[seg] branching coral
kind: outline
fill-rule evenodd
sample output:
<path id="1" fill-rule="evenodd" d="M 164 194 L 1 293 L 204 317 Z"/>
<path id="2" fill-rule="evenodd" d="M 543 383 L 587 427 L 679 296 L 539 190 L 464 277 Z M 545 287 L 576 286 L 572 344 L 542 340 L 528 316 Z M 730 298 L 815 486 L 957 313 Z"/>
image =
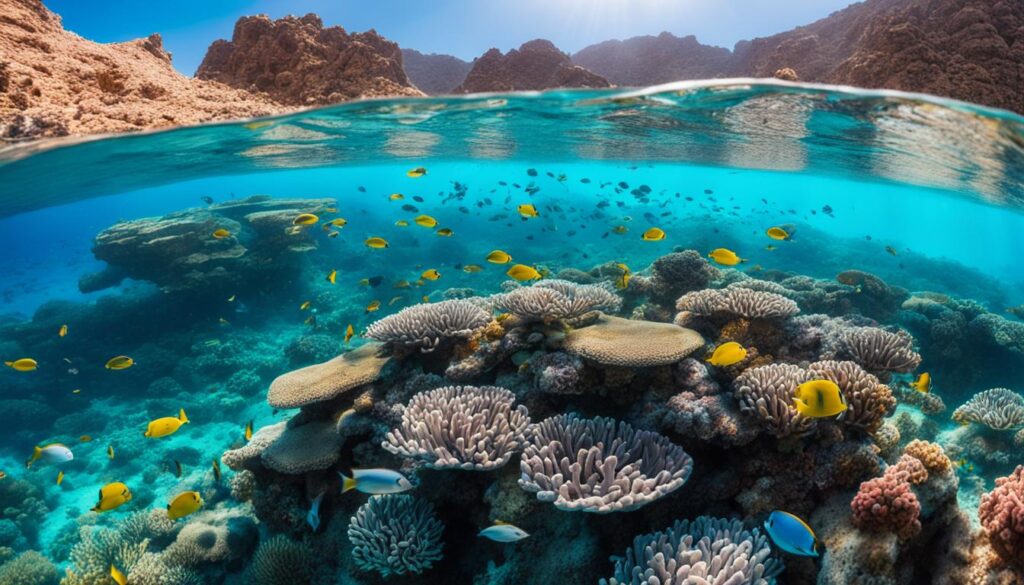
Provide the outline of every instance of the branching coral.
<path id="1" fill-rule="evenodd" d="M 692 473 L 693 460 L 683 449 L 657 433 L 635 429 L 627 423 L 608 418 L 580 419 L 573 415 L 558 415 L 533 426 L 521 459 L 521 477 L 518 484 L 525 490 L 536 493 L 538 500 L 552 503 L 561 510 L 605 513 L 637 509 L 681 487 Z"/>
<path id="2" fill-rule="evenodd" d="M 784 568 L 782 561 L 771 556 L 771 548 L 767 536 L 761 534 L 758 529 L 746 530 L 740 521 L 701 516 L 693 521 L 681 520 L 665 531 L 637 536 L 624 557 L 613 557 L 615 564 L 614 576 L 600 581 L 601 585 L 672 585 L 684 583 L 742 585 L 771 585 Z"/>
<path id="3" fill-rule="evenodd" d="M 278 535 L 260 544 L 253 556 L 247 572 L 247 583 L 254 585 L 288 585 L 300 583 L 311 583 L 314 575 L 314 557 L 308 547 L 283 535 Z"/>
<path id="4" fill-rule="evenodd" d="M 921 356 L 913 351 L 913 338 L 903 329 L 895 333 L 876 327 L 858 327 L 848 329 L 842 333 L 842 345 L 845 352 L 855 361 L 866 369 L 873 372 L 913 372 L 921 363 Z"/>
<path id="5" fill-rule="evenodd" d="M 418 574 L 430 568 L 434 563 L 442 558 L 442 542 L 441 537 L 444 527 L 429 504 L 408 495 L 380 495 L 372 497 L 355 512 L 348 529 L 348 537 L 353 547 L 352 554 L 356 564 L 360 569 L 377 571 L 384 577 L 395 575 Z"/>
<path id="6" fill-rule="evenodd" d="M 491 470 L 504 466 L 522 444 L 524 432 L 530 421 L 525 406 L 512 407 L 516 397 L 508 390 L 496 387 L 450 386 L 415 395 L 404 410 L 400 427 L 389 432 L 382 446 L 392 453 L 425 460 L 428 466 L 437 469 Z"/>
<path id="7" fill-rule="evenodd" d="M 852 519 L 855 526 L 865 530 L 894 533 L 902 540 L 908 540 L 918 534 L 921 529 L 920 517 L 921 505 L 911 486 L 927 480 L 928 473 L 923 464 L 914 457 L 905 455 L 896 465 L 890 466 L 882 476 L 863 482 L 851 503 Z"/>
<path id="8" fill-rule="evenodd" d="M 571 331 L 565 338 L 564 347 L 568 352 L 604 365 L 631 367 L 648 367 L 675 363 L 704 345 L 704 340 L 698 332 L 670 324 L 631 320 L 603 315 L 595 324 Z"/>
<path id="9" fill-rule="evenodd" d="M 1004 560 L 1017 564 L 1024 568 L 1024 465 L 1018 467 L 1010 476 L 997 479 L 995 487 L 992 491 L 982 496 L 979 512 L 979 519 L 993 546 Z"/>
<path id="10" fill-rule="evenodd" d="M 26 551 L 9 561 L 0 565 L 0 585 L 57 585 L 60 579 L 56 566 L 48 559 L 36 551 Z"/>
<path id="11" fill-rule="evenodd" d="M 550 322 L 558 320 L 571 321 L 594 311 L 616 312 L 621 305 L 621 299 L 605 285 L 582 285 L 564 280 L 553 279 L 539 282 L 529 287 L 519 288 L 494 297 L 494 305 L 497 310 L 513 314 L 525 322 L 537 321 Z"/>
<path id="12" fill-rule="evenodd" d="M 431 352 L 440 344 L 445 341 L 470 338 L 476 330 L 486 326 L 490 321 L 490 315 L 470 300 L 458 299 L 429 304 L 420 304 L 409 307 L 375 322 L 367 328 L 366 337 L 391 345 L 419 348 L 423 352 Z"/>
<path id="13" fill-rule="evenodd" d="M 752 319 L 783 319 L 800 313 L 797 304 L 792 300 L 775 293 L 736 287 L 723 289 L 707 289 L 688 293 L 677 299 L 676 308 L 681 312 L 677 319 L 677 323 L 687 323 L 692 316 L 707 317 L 721 314 Z"/>
<path id="14" fill-rule="evenodd" d="M 961 424 L 978 423 L 995 430 L 1010 430 L 1024 425 L 1024 396 L 1005 388 L 994 388 L 976 394 L 966 403 L 955 410 L 952 416 L 953 420 Z"/>

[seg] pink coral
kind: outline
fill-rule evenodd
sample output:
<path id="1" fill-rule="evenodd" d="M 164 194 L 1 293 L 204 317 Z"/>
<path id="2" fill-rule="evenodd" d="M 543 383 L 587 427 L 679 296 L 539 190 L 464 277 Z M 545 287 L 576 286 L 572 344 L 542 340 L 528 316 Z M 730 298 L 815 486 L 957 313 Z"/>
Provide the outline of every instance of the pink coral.
<path id="1" fill-rule="evenodd" d="M 979 512 L 979 518 L 995 550 L 1007 561 L 1024 565 L 1024 465 L 1020 465 L 1010 476 L 997 479 L 993 491 L 982 496 Z"/>
<path id="2" fill-rule="evenodd" d="M 927 479 L 927 473 L 922 463 L 913 457 L 905 456 L 897 464 L 892 466 L 880 477 L 863 482 L 851 503 L 854 525 L 865 530 L 895 533 L 902 540 L 908 540 L 918 534 L 921 529 L 920 517 L 921 505 L 911 488 L 911 483 L 919 483 Z"/>

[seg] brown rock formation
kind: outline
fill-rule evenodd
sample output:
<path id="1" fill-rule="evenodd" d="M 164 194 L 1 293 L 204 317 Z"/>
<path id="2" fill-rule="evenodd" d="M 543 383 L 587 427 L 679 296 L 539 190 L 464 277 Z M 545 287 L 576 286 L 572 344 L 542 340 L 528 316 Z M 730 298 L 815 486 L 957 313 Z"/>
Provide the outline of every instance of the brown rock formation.
<path id="1" fill-rule="evenodd" d="M 466 76 L 472 68 L 472 64 L 450 55 L 430 54 L 424 54 L 412 49 L 402 49 L 404 70 L 412 82 L 421 90 L 430 95 L 449 94 L 465 80 Z"/>
<path id="2" fill-rule="evenodd" d="M 199 79 L 219 81 L 233 87 L 264 93 L 282 103 L 299 106 L 331 104 L 361 97 L 392 96 L 418 96 L 423 94 L 413 86 L 403 69 L 402 54 L 397 44 L 387 40 L 374 31 L 350 34 L 338 26 L 325 28 L 318 15 L 308 14 L 300 18 L 290 16 L 274 21 L 264 15 L 240 18 L 236 23 L 231 41 L 218 40 L 211 45 L 196 74 Z"/>
<path id="3" fill-rule="evenodd" d="M 94 43 L 64 30 L 60 18 L 45 8 L 40 0 L 0 0 L 0 141 L 73 134 L 123 132 L 196 123 L 211 120 L 247 117 L 270 114 L 283 109 L 271 101 L 215 83 L 190 79 L 175 71 L 158 35 L 123 43 L 107 44 Z"/>
<path id="4" fill-rule="evenodd" d="M 608 80 L 572 63 L 568 55 L 558 50 L 550 41 L 537 39 L 523 44 L 519 49 L 503 54 L 497 49 L 491 49 L 473 62 L 473 67 L 462 84 L 455 89 L 455 93 L 494 92 L 525 90 L 538 90 L 563 87 L 601 88 L 610 86 Z"/>
<path id="5" fill-rule="evenodd" d="M 617 40 L 607 41 L 586 47 L 572 56 L 573 62 L 601 75 L 617 85 L 626 86 L 643 86 L 688 79 L 702 79 L 720 77 L 728 68 L 733 55 L 728 49 L 701 44 L 694 36 L 677 37 L 666 31 L 657 36 L 638 36 L 623 41 Z"/>

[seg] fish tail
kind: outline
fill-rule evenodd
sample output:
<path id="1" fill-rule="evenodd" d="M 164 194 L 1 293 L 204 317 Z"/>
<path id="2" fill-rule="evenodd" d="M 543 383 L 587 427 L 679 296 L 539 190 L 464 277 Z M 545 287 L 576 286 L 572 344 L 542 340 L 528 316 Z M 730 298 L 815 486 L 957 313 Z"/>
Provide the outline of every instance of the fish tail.
<path id="1" fill-rule="evenodd" d="M 188 423 L 190 422 L 186 415 L 184 408 L 180 409 L 178 418 L 184 425 L 184 423 Z"/>
<path id="2" fill-rule="evenodd" d="M 357 484 L 357 480 L 352 477 L 347 476 L 339 472 L 339 476 L 341 477 L 342 481 L 342 493 L 345 493 L 355 488 Z"/>
<path id="3" fill-rule="evenodd" d="M 11 361 L 5 361 L 4 364 L 9 367 L 13 367 L 13 362 Z M 1006 310 L 1009 311 L 1009 309 Z"/>
<path id="4" fill-rule="evenodd" d="M 32 456 L 26 461 L 26 468 L 30 468 L 34 462 L 40 459 L 42 452 L 41 448 L 35 445 Z"/>

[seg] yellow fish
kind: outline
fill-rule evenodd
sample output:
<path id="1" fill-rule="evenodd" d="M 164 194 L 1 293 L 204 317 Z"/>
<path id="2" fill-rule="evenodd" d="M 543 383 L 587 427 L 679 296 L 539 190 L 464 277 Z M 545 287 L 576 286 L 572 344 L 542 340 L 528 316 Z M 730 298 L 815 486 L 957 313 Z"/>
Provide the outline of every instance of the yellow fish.
<path id="1" fill-rule="evenodd" d="M 408 177 L 413 178 L 419 178 L 427 174 L 427 169 L 423 167 L 417 167 L 410 170 L 406 173 Z"/>
<path id="2" fill-rule="evenodd" d="M 28 358 L 22 358 L 12 361 L 4 361 L 5 365 L 12 368 L 17 371 L 22 372 L 29 372 L 38 368 L 38 364 L 34 359 Z"/>
<path id="3" fill-rule="evenodd" d="M 109 572 L 111 577 L 117 585 L 127 585 L 128 581 L 124 573 L 117 569 L 115 565 L 111 564 Z M 257 126 L 254 124 L 245 124 L 246 128 L 255 129 L 261 126 Z"/>
<path id="4" fill-rule="evenodd" d="M 379 310 L 381 301 L 377 300 L 372 300 L 367 306 L 365 310 L 367 312 L 373 312 Z"/>
<path id="5" fill-rule="evenodd" d="M 253 422 L 251 419 L 246 425 L 244 431 L 244 437 L 247 442 L 251 440 L 253 433 Z"/>
<path id="6" fill-rule="evenodd" d="M 734 266 L 747 260 L 742 259 L 732 251 L 724 248 L 718 248 L 709 253 L 708 257 L 718 264 L 728 266 Z"/>
<path id="7" fill-rule="evenodd" d="M 186 491 L 176 496 L 167 506 L 167 511 L 168 517 L 172 520 L 176 520 L 192 514 L 196 512 L 203 506 L 203 502 L 199 493 L 195 491 Z"/>
<path id="8" fill-rule="evenodd" d="M 628 284 L 631 278 L 631 272 L 628 266 L 622 263 L 616 263 L 615 266 L 621 270 L 622 274 L 616 279 L 615 284 L 616 288 L 620 289 L 624 289 L 628 287 Z"/>
<path id="9" fill-rule="evenodd" d="M 642 239 L 645 241 L 660 241 L 664 239 L 666 235 L 664 231 L 656 227 L 652 227 L 645 231 L 642 235 Z"/>
<path id="10" fill-rule="evenodd" d="M 716 348 L 711 357 L 706 360 L 713 366 L 722 367 L 733 365 L 742 361 L 747 355 L 747 350 L 738 343 L 734 342 L 728 342 L 720 345 Z"/>
<path id="11" fill-rule="evenodd" d="M 611 229 L 612 232 L 616 234 L 621 235 L 627 233 L 629 230 L 629 228 L 623 225 L 618 225 Z"/>
<path id="12" fill-rule="evenodd" d="M 468 264 L 463 266 L 462 270 L 467 273 L 478 273 L 483 271 L 483 267 L 479 265 L 472 264 Z"/>
<path id="13" fill-rule="evenodd" d="M 516 264 L 509 269 L 506 273 L 508 276 L 520 282 L 532 280 L 539 280 L 542 276 L 535 268 L 521 264 Z"/>
<path id="14" fill-rule="evenodd" d="M 343 218 L 335 218 L 326 223 L 325 225 L 330 226 L 339 227 L 343 227 L 347 225 L 347 220 Z"/>
<path id="15" fill-rule="evenodd" d="M 832 381 L 821 379 L 805 382 L 797 387 L 793 400 L 799 413 L 805 416 L 815 418 L 830 417 L 838 415 L 847 409 L 847 403 L 838 386 Z"/>
<path id="16" fill-rule="evenodd" d="M 333 270 L 327 275 L 326 280 L 333 285 L 334 284 L 336 283 L 337 271 Z"/>
<path id="17" fill-rule="evenodd" d="M 6 472 L 0 471 L 0 480 L 5 479 L 7 476 Z"/>
<path id="18" fill-rule="evenodd" d="M 910 384 L 916 391 L 926 394 L 930 392 L 931 386 L 931 381 L 930 374 L 926 372 L 920 374 L 914 382 Z"/>
<path id="19" fill-rule="evenodd" d="M 220 483 L 222 475 L 220 464 L 218 459 L 212 459 L 212 469 L 216 483 Z"/>
<path id="20" fill-rule="evenodd" d="M 428 295 L 424 295 L 421 297 L 421 301 L 424 303 L 429 303 L 431 302 Z"/>
<path id="21" fill-rule="evenodd" d="M 790 239 L 790 234 L 784 229 L 778 226 L 769 228 L 766 232 L 766 235 L 770 238 L 774 240 L 778 240 L 783 241 Z"/>
<path id="22" fill-rule="evenodd" d="M 105 365 L 105 369 L 116 370 L 123 370 L 129 368 L 134 365 L 133 359 L 127 356 L 117 356 L 110 359 Z"/>
<path id="23" fill-rule="evenodd" d="M 369 286 L 369 279 L 367 278 L 363 278 L 362 280 L 361 278 L 358 284 L 361 286 Z"/>
<path id="24" fill-rule="evenodd" d="M 517 207 L 518 212 L 522 217 L 526 218 L 539 217 L 539 212 L 533 204 L 522 204 Z"/>
<path id="25" fill-rule="evenodd" d="M 329 207 L 324 210 L 328 213 L 337 213 L 338 209 L 334 207 Z"/>
<path id="26" fill-rule="evenodd" d="M 75 389 L 71 391 L 73 392 L 71 393 L 75 394 L 79 394 L 81 393 L 81 389 Z"/>
<path id="27" fill-rule="evenodd" d="M 390 299 L 388 303 L 388 306 L 392 306 L 403 298 L 401 294 Z"/>
<path id="28" fill-rule="evenodd" d="M 64 478 L 64 471 L 59 471 L 56 480 L 56 485 L 60 486 L 61 485 Z"/>
<path id="29" fill-rule="evenodd" d="M 108 459 L 113 460 L 115 457 L 115 451 L 112 445 L 108 445 L 107 453 Z"/>
<path id="30" fill-rule="evenodd" d="M 309 309 L 311 305 L 311 301 L 306 301 L 301 304 L 300 305 L 300 310 L 305 310 Z"/>
<path id="31" fill-rule="evenodd" d="M 432 228 L 436 227 L 437 223 L 438 223 L 436 219 L 428 215 L 420 215 L 414 218 L 414 222 L 421 227 Z"/>
<path id="32" fill-rule="evenodd" d="M 351 339 L 354 335 L 354 329 L 352 324 L 349 324 L 346 328 L 345 332 L 344 341 L 347 345 Z"/>
<path id="33" fill-rule="evenodd" d="M 398 289 L 403 289 L 408 288 L 412 285 L 405 279 L 397 281 L 393 284 L 393 288 Z"/>
<path id="34" fill-rule="evenodd" d="M 231 233 L 227 230 L 223 228 L 220 228 L 212 232 L 212 236 L 216 239 L 224 239 L 230 237 Z"/>
<path id="35" fill-rule="evenodd" d="M 435 281 L 439 279 L 442 275 L 435 269 L 428 269 L 421 274 L 421 277 L 428 280 Z"/>
<path id="36" fill-rule="evenodd" d="M 106 512 L 117 508 L 131 500 L 132 496 L 130 489 L 124 483 L 118 482 L 113 482 L 100 488 L 98 502 L 91 510 L 95 512 Z"/>
<path id="37" fill-rule="evenodd" d="M 405 198 L 403 194 L 399 193 L 394 193 L 389 196 L 389 200 L 393 201 L 398 200 L 402 200 Z"/>
<path id="38" fill-rule="evenodd" d="M 394 225 L 398 227 L 408 227 L 410 223 L 406 220 L 397 220 Z"/>
<path id="39" fill-rule="evenodd" d="M 506 264 L 512 261 L 512 257 L 504 251 L 500 250 L 494 250 L 486 256 L 486 260 L 491 263 L 498 264 Z"/>
<path id="40" fill-rule="evenodd" d="M 448 228 L 442 228 L 438 230 L 437 230 L 436 234 L 439 236 L 444 237 L 449 237 L 453 236 L 454 233 L 452 229 Z"/>
<path id="41" fill-rule="evenodd" d="M 89 435 L 84 435 L 80 436 L 79 441 L 83 443 L 91 442 L 93 440 L 91 436 Z"/>
<path id="42" fill-rule="evenodd" d="M 152 438 L 158 438 L 171 435 L 178 431 L 181 426 L 190 422 L 184 410 L 180 408 L 178 417 L 165 417 L 154 420 L 149 423 L 147 429 L 144 434 L 145 437 Z"/>
<path id="43" fill-rule="evenodd" d="M 297 216 L 293 221 L 293 225 L 300 226 L 306 226 L 314 224 L 318 222 L 319 218 L 317 215 L 309 213 L 304 213 Z"/>
<path id="44" fill-rule="evenodd" d="M 388 248 L 389 246 L 388 242 L 384 238 L 378 237 L 371 237 L 366 239 L 364 243 L 368 247 L 376 249 Z"/>
<path id="45" fill-rule="evenodd" d="M 68 326 L 65 324 L 60 327 L 60 328 L 58 332 L 59 337 L 63 338 L 67 335 L 68 331 Z"/>
<path id="46" fill-rule="evenodd" d="M 244 128 L 251 130 L 256 130 L 268 127 L 272 125 L 274 121 L 266 120 L 261 121 L 256 121 L 244 124 Z M 118 581 L 118 585 L 124 585 L 124 582 Z M 112 570 L 114 570 L 112 565 Z"/>

